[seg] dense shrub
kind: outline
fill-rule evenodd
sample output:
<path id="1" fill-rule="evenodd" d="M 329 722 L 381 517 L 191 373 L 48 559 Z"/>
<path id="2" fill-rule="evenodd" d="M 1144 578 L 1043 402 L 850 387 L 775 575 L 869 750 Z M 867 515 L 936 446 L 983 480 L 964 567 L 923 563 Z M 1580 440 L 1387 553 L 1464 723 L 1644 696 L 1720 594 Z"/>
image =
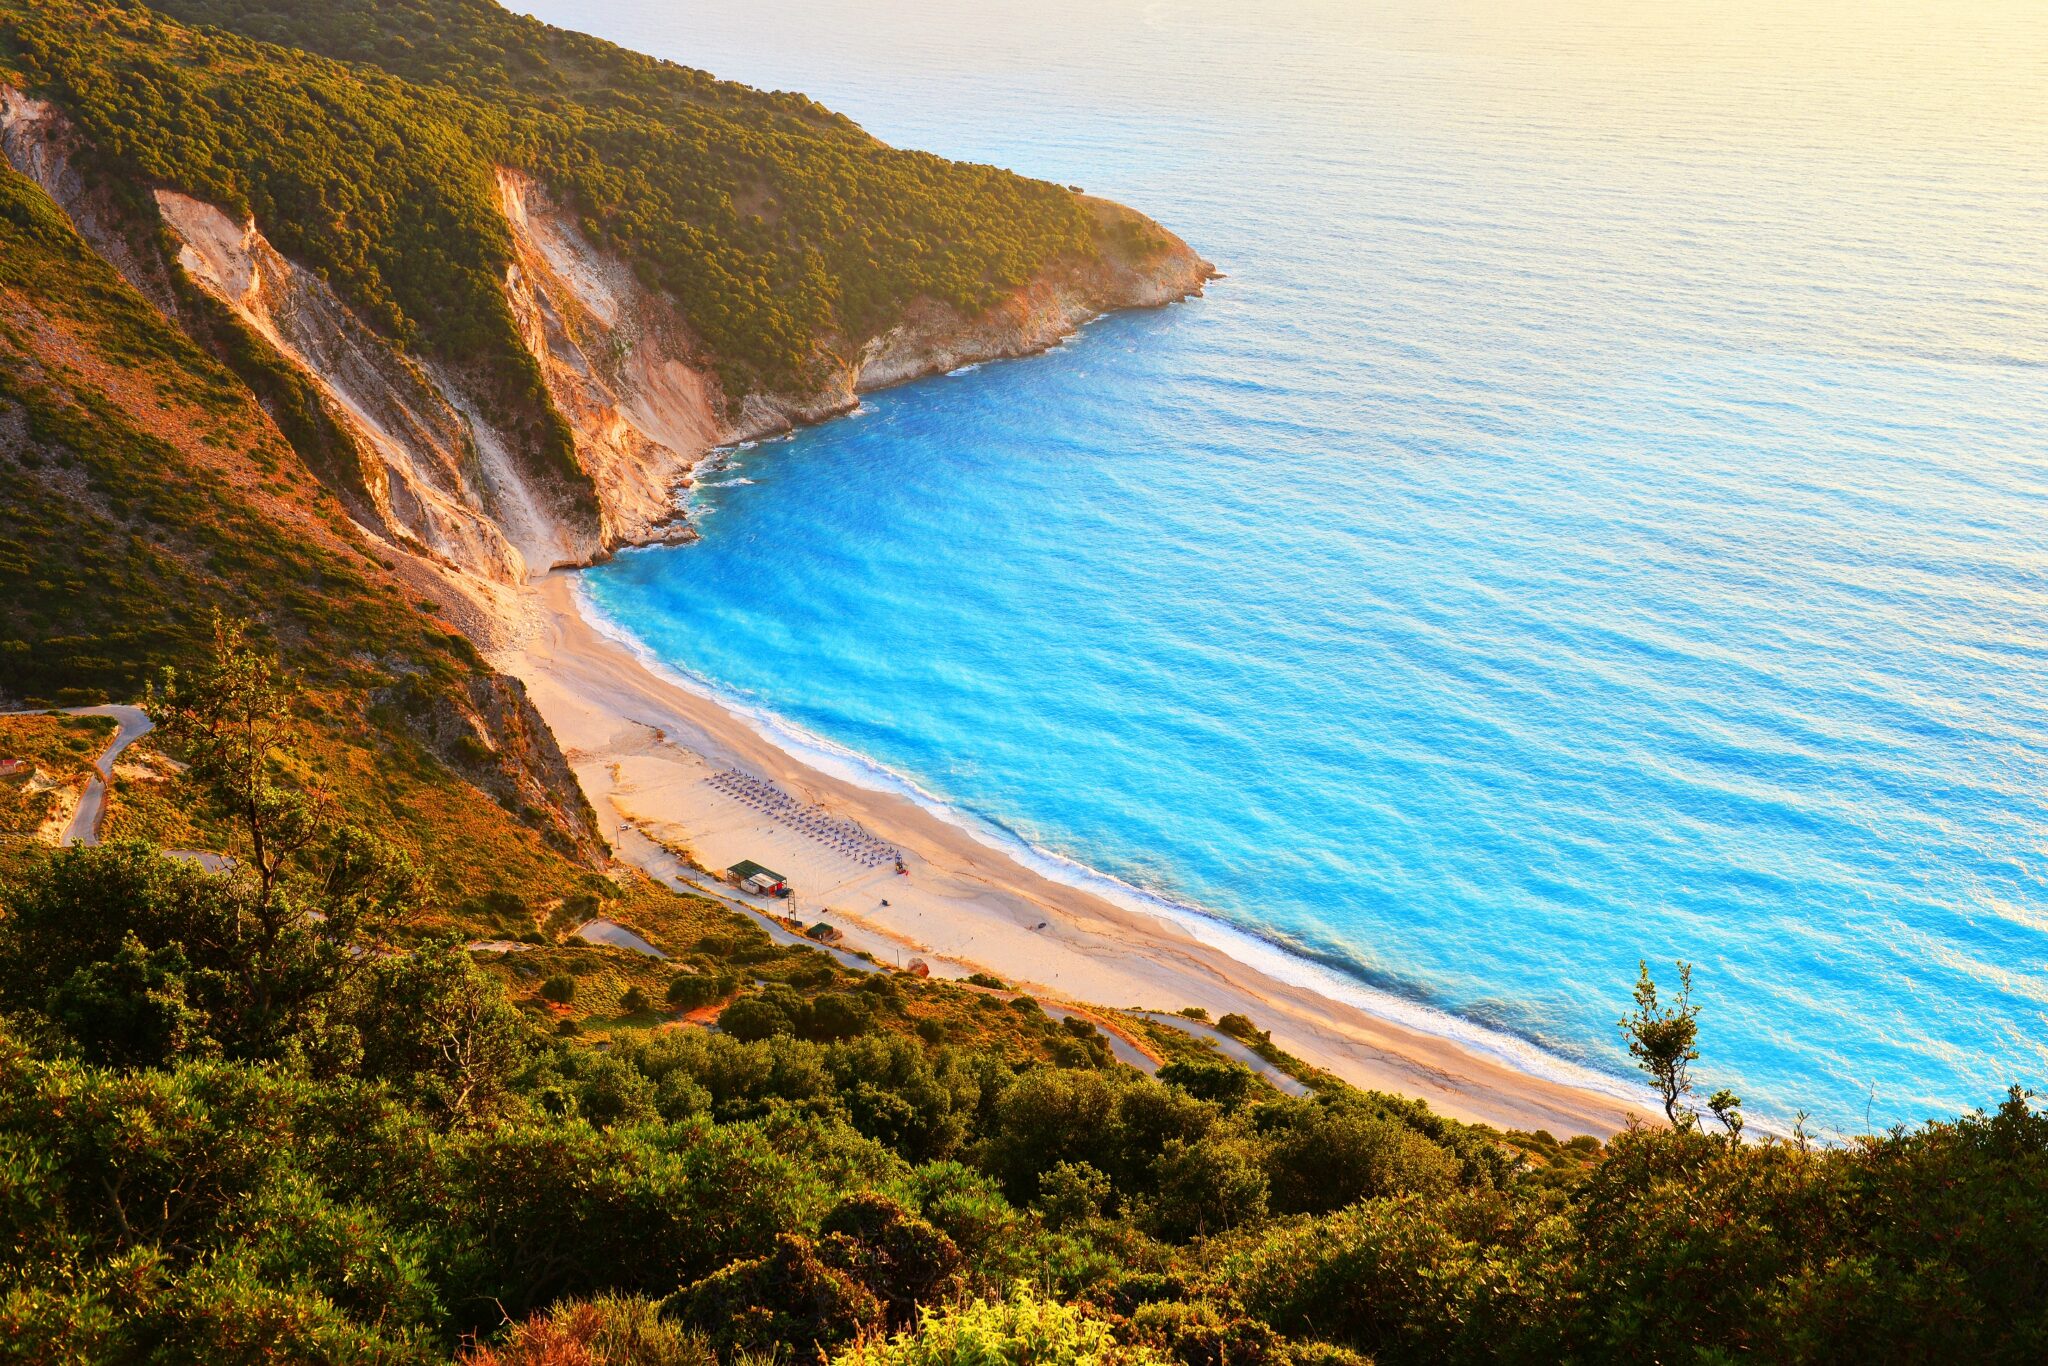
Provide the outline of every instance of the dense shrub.
<path id="1" fill-rule="evenodd" d="M 476 1347 L 462 1356 L 463 1366 L 718 1366 L 718 1358 L 704 1338 L 679 1324 L 660 1318 L 657 1304 L 645 1298 L 605 1295 L 589 1300 L 571 1300 L 511 1326 L 491 1342 Z"/>
<path id="2" fill-rule="evenodd" d="M 1459 1162 L 1445 1149 L 1406 1124 L 1353 1103 L 1314 1102 L 1275 1109 L 1286 1115 L 1285 1125 L 1274 1138 L 1264 1163 L 1276 1211 L 1324 1213 L 1366 1199 L 1416 1192 L 1436 1194 L 1450 1190 L 1459 1183 Z"/>
<path id="3" fill-rule="evenodd" d="M 1200 1099 L 1212 1102 L 1227 1110 L 1240 1109 L 1254 1094 L 1258 1084 L 1255 1076 L 1244 1066 L 1227 1059 L 1196 1057 L 1172 1061 L 1161 1067 L 1157 1076 L 1162 1082 L 1179 1088 Z"/>
<path id="4" fill-rule="evenodd" d="M 1161 1359 L 1144 1347 L 1120 1344 L 1107 1323 L 1019 1286 L 1001 1301 L 978 1301 L 940 1312 L 927 1311 L 915 1329 L 890 1338 L 866 1340 L 839 1357 L 833 1366 L 983 1366 L 987 1363 L 1030 1363 L 1034 1366 L 1162 1366 Z"/>
<path id="5" fill-rule="evenodd" d="M 782 1348 L 805 1360 L 845 1343 L 882 1322 L 883 1306 L 879 1299 L 847 1271 L 824 1260 L 814 1242 L 796 1235 L 781 1235 L 766 1255 L 733 1263 L 687 1288 L 664 1305 L 663 1313 L 702 1331 L 723 1352 L 772 1352 Z"/>

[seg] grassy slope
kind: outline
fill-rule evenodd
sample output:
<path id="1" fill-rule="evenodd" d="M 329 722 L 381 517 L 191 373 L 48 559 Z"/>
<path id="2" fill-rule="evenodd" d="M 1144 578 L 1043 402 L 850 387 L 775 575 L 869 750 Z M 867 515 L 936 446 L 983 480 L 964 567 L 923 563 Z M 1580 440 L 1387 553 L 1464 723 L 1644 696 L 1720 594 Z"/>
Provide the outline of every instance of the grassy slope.
<path id="1" fill-rule="evenodd" d="M 0 759 L 13 759 L 25 765 L 25 770 L 0 778 L 0 873 L 9 868 L 9 849 L 35 834 L 63 808 L 60 792 L 81 785 L 91 777 L 92 764 L 117 726 L 108 718 L 33 715 L 0 717 Z"/>

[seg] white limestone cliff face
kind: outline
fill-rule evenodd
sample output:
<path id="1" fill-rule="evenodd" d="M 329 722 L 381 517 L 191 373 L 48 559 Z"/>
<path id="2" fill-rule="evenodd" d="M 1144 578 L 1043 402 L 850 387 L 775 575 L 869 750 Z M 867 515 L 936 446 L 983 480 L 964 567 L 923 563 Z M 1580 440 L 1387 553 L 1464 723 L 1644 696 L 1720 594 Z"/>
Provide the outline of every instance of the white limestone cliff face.
<path id="1" fill-rule="evenodd" d="M 927 303 L 914 306 L 901 324 L 865 345 L 853 383 L 859 393 L 976 363 L 1030 355 L 1058 344 L 1091 319 L 1118 309 L 1159 307 L 1201 294 L 1217 271 L 1179 239 L 1148 223 L 1146 228 L 1160 239 L 1162 249 L 1143 262 L 1104 261 L 1054 267 L 977 317 Z M 1142 222 L 1133 212 L 1111 202 L 1089 198 L 1083 201 L 1101 219 L 1111 224 L 1120 219 Z"/>
<path id="2" fill-rule="evenodd" d="M 324 281 L 278 254 L 253 222 L 236 223 L 214 206 L 173 191 L 157 190 L 154 199 L 165 224 L 179 241 L 178 264 L 195 283 L 233 310 L 239 319 L 314 380 L 364 454 L 367 488 L 387 535 L 416 544 L 457 569 L 516 583 L 532 572 L 587 559 L 599 547 L 579 539 L 552 514 L 511 450 L 449 376 L 402 354 L 358 318 Z"/>
<path id="3" fill-rule="evenodd" d="M 542 186 L 521 173 L 499 169 L 499 198 L 515 244 L 516 263 L 508 273 L 507 291 L 528 347 L 539 361 L 551 396 L 575 432 L 578 456 L 598 489 L 607 546 L 673 539 L 690 534 L 677 519 L 675 493 L 697 463 L 718 446 L 783 431 L 852 410 L 865 392 L 981 361 L 1027 355 L 1056 344 L 1086 321 L 1112 308 L 1160 306 L 1199 293 L 1214 270 L 1176 238 L 1165 237 L 1166 249 L 1141 267 L 1102 263 L 1056 269 L 977 317 L 929 304 L 917 306 L 900 326 L 866 344 L 852 361 L 830 368 L 814 389 L 800 394 L 754 392 L 728 402 L 708 357 L 672 301 L 647 289 L 625 263 L 594 246 Z M 1091 200 L 1093 211 L 1111 217 L 1133 217 L 1121 207 Z"/>
<path id="4" fill-rule="evenodd" d="M 721 414 L 722 395 L 684 322 L 668 301 L 643 288 L 624 263 L 595 249 L 540 185 L 520 173 L 501 169 L 497 175 L 500 199 L 517 256 L 507 275 L 507 293 L 526 344 L 539 362 L 550 395 L 574 433 L 578 458 L 598 491 L 605 546 L 650 542 L 684 534 L 675 495 L 694 465 L 713 447 L 733 437 Z"/>
<path id="5" fill-rule="evenodd" d="M 177 244 L 176 267 L 314 382 L 339 426 L 355 444 L 363 487 L 349 500 L 368 531 L 395 546 L 422 554 L 440 567 L 502 583 L 521 583 L 529 573 L 564 563 L 585 563 L 606 548 L 595 534 L 579 534 L 552 511 L 506 443 L 449 377 L 405 356 L 358 318 L 323 280 L 277 253 L 254 222 L 237 223 L 212 204 L 159 188 L 153 202 Z M 90 244 L 166 315 L 181 322 L 178 297 L 162 257 L 146 243 L 147 225 L 124 222 L 105 186 L 92 184 L 78 169 L 78 137 L 60 110 L 10 87 L 0 86 L 0 153 L 63 208 Z"/>

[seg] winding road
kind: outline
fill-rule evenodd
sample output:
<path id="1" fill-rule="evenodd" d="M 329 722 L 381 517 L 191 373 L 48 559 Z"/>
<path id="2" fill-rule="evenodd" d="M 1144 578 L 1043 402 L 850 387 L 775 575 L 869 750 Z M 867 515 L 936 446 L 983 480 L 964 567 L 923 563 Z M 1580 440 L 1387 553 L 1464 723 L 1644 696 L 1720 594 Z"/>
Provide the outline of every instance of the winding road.
<path id="1" fill-rule="evenodd" d="M 32 716 L 47 715 L 54 711 L 73 716 L 102 716 L 117 720 L 117 732 L 104 751 L 94 762 L 94 776 L 89 780 L 60 841 L 63 845 L 93 845 L 97 843 L 106 805 L 106 794 L 116 759 L 129 745 L 153 729 L 153 723 L 139 707 L 122 704 L 103 704 L 91 706 L 0 713 L 6 716 Z"/>

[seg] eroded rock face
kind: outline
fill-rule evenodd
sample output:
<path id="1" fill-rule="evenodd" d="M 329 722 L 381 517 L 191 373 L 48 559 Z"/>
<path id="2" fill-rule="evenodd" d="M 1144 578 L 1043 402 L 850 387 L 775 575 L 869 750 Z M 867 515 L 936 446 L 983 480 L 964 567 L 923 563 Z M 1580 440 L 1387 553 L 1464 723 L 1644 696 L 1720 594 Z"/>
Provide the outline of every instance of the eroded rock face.
<path id="1" fill-rule="evenodd" d="M 578 455 L 599 491 L 607 547 L 678 538 L 674 493 L 713 448 L 817 422 L 857 407 L 859 394 L 972 363 L 1044 351 L 1096 315 L 1118 308 L 1159 306 L 1199 294 L 1215 270 L 1182 243 L 1117 205 L 1090 200 L 1098 217 L 1141 223 L 1160 249 L 1142 262 L 1094 262 L 1055 269 L 977 317 L 935 305 L 919 305 L 901 325 L 867 343 L 850 362 L 829 367 L 814 390 L 798 394 L 751 392 L 732 402 L 723 391 L 709 357 L 671 301 L 644 287 L 625 263 L 594 246 L 540 184 L 517 172 L 500 168 L 497 187 L 518 256 L 506 288 L 528 346 L 539 361 L 550 393 L 576 434 Z"/>
<path id="2" fill-rule="evenodd" d="M 502 674 L 479 674 L 468 677 L 463 694 L 420 688 L 402 677 L 379 693 L 377 702 L 395 707 L 405 718 L 408 731 L 456 772 L 539 830 L 544 838 L 568 855 L 593 863 L 601 862 L 605 847 L 596 816 L 556 740 L 518 679 Z"/>
<path id="3" fill-rule="evenodd" d="M 232 310 L 239 320 L 314 380 L 365 453 L 366 488 L 387 536 L 415 544 L 456 568 L 512 583 L 553 564 L 583 560 L 597 547 L 580 544 L 548 511 L 512 453 L 448 378 L 403 355 L 361 321 L 322 280 L 278 254 L 253 222 L 237 223 L 216 207 L 173 191 L 157 190 L 154 197 L 165 224 L 179 241 L 178 264 L 194 282 Z"/>
<path id="4" fill-rule="evenodd" d="M 686 324 L 668 301 L 641 286 L 624 263 L 590 246 L 570 215 L 557 207 L 542 186 L 522 174 L 500 169 L 497 188 L 517 254 L 505 286 L 523 337 L 540 364 L 550 395 L 574 431 L 578 458 L 598 491 L 606 547 L 665 539 L 681 534 L 674 494 L 708 450 L 733 437 L 722 416 L 723 397 Z"/>
<path id="5" fill-rule="evenodd" d="M 1159 307 L 1201 294 L 1217 271 L 1179 239 L 1120 205 L 1090 198 L 1087 205 L 1103 222 L 1134 224 L 1157 242 L 1157 251 L 1140 259 L 1110 260 L 1056 266 L 981 315 L 972 318 L 932 304 L 915 307 L 900 325 L 865 344 L 852 385 L 861 393 L 971 364 L 1032 354 L 1057 344 L 1090 319 L 1118 309 Z"/>
<path id="6" fill-rule="evenodd" d="M 140 292 L 167 315 L 176 316 L 175 296 L 160 260 L 133 242 L 105 187 L 91 183 L 77 170 L 78 140 L 67 119 L 54 105 L 0 84 L 0 152 L 17 171 L 36 182 L 70 218 L 86 241 Z"/>

